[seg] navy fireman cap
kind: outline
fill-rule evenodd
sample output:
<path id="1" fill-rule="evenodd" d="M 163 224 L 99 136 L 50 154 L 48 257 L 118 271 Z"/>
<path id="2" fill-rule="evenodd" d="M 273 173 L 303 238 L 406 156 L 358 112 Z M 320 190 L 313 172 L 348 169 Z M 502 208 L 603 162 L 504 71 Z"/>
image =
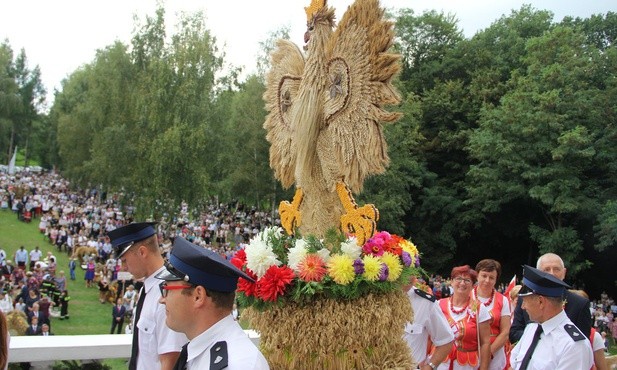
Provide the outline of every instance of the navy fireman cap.
<path id="1" fill-rule="evenodd" d="M 118 259 L 135 243 L 148 238 L 156 234 L 155 227 L 156 223 L 148 222 L 142 222 L 140 223 L 132 223 L 113 230 L 108 233 L 108 236 Z"/>
<path id="2" fill-rule="evenodd" d="M 254 283 L 254 280 L 217 253 L 196 245 L 188 241 L 181 237 L 175 237 L 168 262 L 165 263 L 166 270 L 159 273 L 154 277 L 162 280 L 171 281 L 184 281 L 196 285 L 202 286 L 207 289 L 220 292 L 234 292 L 237 287 L 238 278 L 243 278 Z"/>
<path id="3" fill-rule="evenodd" d="M 570 286 L 551 274 L 542 271 L 527 265 L 524 265 L 523 276 L 523 286 L 519 292 L 518 296 L 525 296 L 535 294 L 550 297 L 560 297 L 564 295 L 566 289 L 570 289 Z"/>

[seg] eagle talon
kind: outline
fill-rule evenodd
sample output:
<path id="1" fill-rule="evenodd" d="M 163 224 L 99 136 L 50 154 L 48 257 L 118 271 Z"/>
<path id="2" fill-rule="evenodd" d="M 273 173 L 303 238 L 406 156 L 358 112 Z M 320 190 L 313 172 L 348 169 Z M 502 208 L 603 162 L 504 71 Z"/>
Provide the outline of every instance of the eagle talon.
<path id="1" fill-rule="evenodd" d="M 288 235 L 293 235 L 297 227 L 301 226 L 301 216 L 299 208 L 303 198 L 303 194 L 302 190 L 298 188 L 291 203 L 287 201 L 282 201 L 279 205 L 279 213 L 281 220 L 281 226 L 284 228 Z"/>
<path id="2" fill-rule="evenodd" d="M 344 232 L 355 235 L 358 245 L 363 245 L 369 238 L 373 236 L 376 230 L 376 222 L 379 218 L 379 213 L 376 207 L 372 204 L 368 204 L 361 207 L 357 206 L 350 190 L 345 183 L 339 182 L 337 185 L 337 192 L 342 203 L 346 213 L 341 216 L 341 227 Z"/>

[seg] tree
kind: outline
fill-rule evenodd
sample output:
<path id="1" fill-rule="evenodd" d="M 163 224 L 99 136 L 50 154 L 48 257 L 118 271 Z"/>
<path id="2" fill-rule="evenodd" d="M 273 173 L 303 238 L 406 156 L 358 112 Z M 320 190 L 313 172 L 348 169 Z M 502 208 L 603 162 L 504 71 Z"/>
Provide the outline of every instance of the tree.
<path id="1" fill-rule="evenodd" d="M 269 165 L 269 145 L 266 140 L 263 125 L 266 114 L 262 97 L 265 87 L 256 75 L 249 77 L 238 92 L 233 95 L 229 109 L 229 118 L 226 123 L 226 141 L 228 145 L 221 155 L 225 164 L 224 169 L 225 178 L 222 185 L 225 191 L 226 198 L 236 198 L 260 208 L 264 203 L 272 200 L 275 195 L 277 184 Z"/>
<path id="2" fill-rule="evenodd" d="M 44 107 L 46 93 L 41 81 L 40 70 L 38 66 L 33 69 L 29 69 L 25 50 L 21 50 L 13 61 L 13 52 L 6 40 L 0 47 L 0 62 L 2 70 L 0 74 L 0 129 L 2 133 L 2 142 L 6 143 L 7 157 L 11 157 L 16 146 L 22 147 L 25 154 L 25 161 L 27 166 L 31 154 L 29 150 L 31 144 L 31 134 L 42 129 L 40 115 Z"/>
<path id="3" fill-rule="evenodd" d="M 257 58 L 257 76 L 262 83 L 264 83 L 266 74 L 270 68 L 270 55 L 275 49 L 277 40 L 282 39 L 288 40 L 289 38 L 290 29 L 288 25 L 274 32 L 271 32 L 266 40 L 260 42 L 260 52 Z"/>
<path id="4" fill-rule="evenodd" d="M 401 9 L 396 18 L 396 43 L 403 59 L 403 69 L 401 73 L 401 79 L 407 91 L 412 91 L 419 94 L 424 90 L 431 89 L 436 80 L 443 78 L 443 63 L 446 56 L 463 38 L 462 32 L 458 29 L 457 20 L 453 15 L 447 15 L 433 11 L 426 12 L 419 16 L 415 16 L 412 9 Z"/>
<path id="5" fill-rule="evenodd" d="M 1 162 L 8 163 L 13 153 L 14 131 L 14 124 L 15 114 L 18 112 L 21 102 L 19 95 L 19 88 L 16 82 L 13 59 L 13 52 L 7 40 L 0 45 L 0 148 L 2 153 L 6 153 Z"/>
<path id="6" fill-rule="evenodd" d="M 586 220 L 595 218 L 594 214 L 599 207 L 598 191 L 602 188 L 603 166 L 594 164 L 599 149 L 596 145 L 604 124 L 601 91 L 591 83 L 597 70 L 598 50 L 586 48 L 584 37 L 571 28 L 558 26 L 544 35 L 528 40 L 526 47 L 526 56 L 522 59 L 527 66 L 525 73 L 515 73 L 510 83 L 513 88 L 502 98 L 501 106 L 485 109 L 482 113 L 479 129 L 472 134 L 469 147 L 471 155 L 480 162 L 469 170 L 470 185 L 469 190 L 472 200 L 481 203 L 483 212 L 494 212 L 514 202 L 525 202 L 535 209 L 536 216 L 527 220 L 530 238 L 538 244 L 538 253 L 553 252 L 560 254 L 573 274 L 585 268 L 586 263 L 573 263 L 580 259 L 583 248 Z"/>

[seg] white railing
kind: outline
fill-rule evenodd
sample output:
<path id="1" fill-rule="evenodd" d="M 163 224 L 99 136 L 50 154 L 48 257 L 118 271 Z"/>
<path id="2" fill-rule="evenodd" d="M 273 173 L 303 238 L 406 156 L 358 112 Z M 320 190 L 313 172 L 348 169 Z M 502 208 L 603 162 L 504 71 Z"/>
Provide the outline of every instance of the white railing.
<path id="1" fill-rule="evenodd" d="M 41 336 L 16 336 L 10 338 L 9 362 L 32 362 L 66 360 L 82 360 L 124 358 L 130 358 L 132 337 L 130 334 L 107 334 L 105 335 L 81 335 L 69 336 L 65 335 Z M 259 334 L 252 330 L 244 330 L 255 345 L 259 345 Z"/>

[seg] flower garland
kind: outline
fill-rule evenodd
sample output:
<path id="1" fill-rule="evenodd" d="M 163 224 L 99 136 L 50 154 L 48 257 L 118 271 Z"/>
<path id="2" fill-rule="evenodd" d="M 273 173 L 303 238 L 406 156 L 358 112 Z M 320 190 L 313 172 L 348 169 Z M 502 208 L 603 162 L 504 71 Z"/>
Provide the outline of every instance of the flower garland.
<path id="1" fill-rule="evenodd" d="M 238 284 L 238 298 L 242 306 L 252 306 L 258 309 L 265 309 L 272 305 L 282 305 L 289 301 L 304 304 L 318 298 L 354 299 L 369 293 L 384 293 L 400 288 L 409 282 L 411 276 L 419 272 L 419 254 L 415 245 L 410 241 L 384 231 L 377 233 L 362 246 L 357 245 L 355 238 L 347 237 L 336 231 L 329 231 L 322 240 L 312 236 L 296 238 L 286 235 L 280 227 L 268 227 L 253 238 L 245 248 L 237 251 L 230 262 L 256 280 L 255 284 L 240 277 Z"/>

